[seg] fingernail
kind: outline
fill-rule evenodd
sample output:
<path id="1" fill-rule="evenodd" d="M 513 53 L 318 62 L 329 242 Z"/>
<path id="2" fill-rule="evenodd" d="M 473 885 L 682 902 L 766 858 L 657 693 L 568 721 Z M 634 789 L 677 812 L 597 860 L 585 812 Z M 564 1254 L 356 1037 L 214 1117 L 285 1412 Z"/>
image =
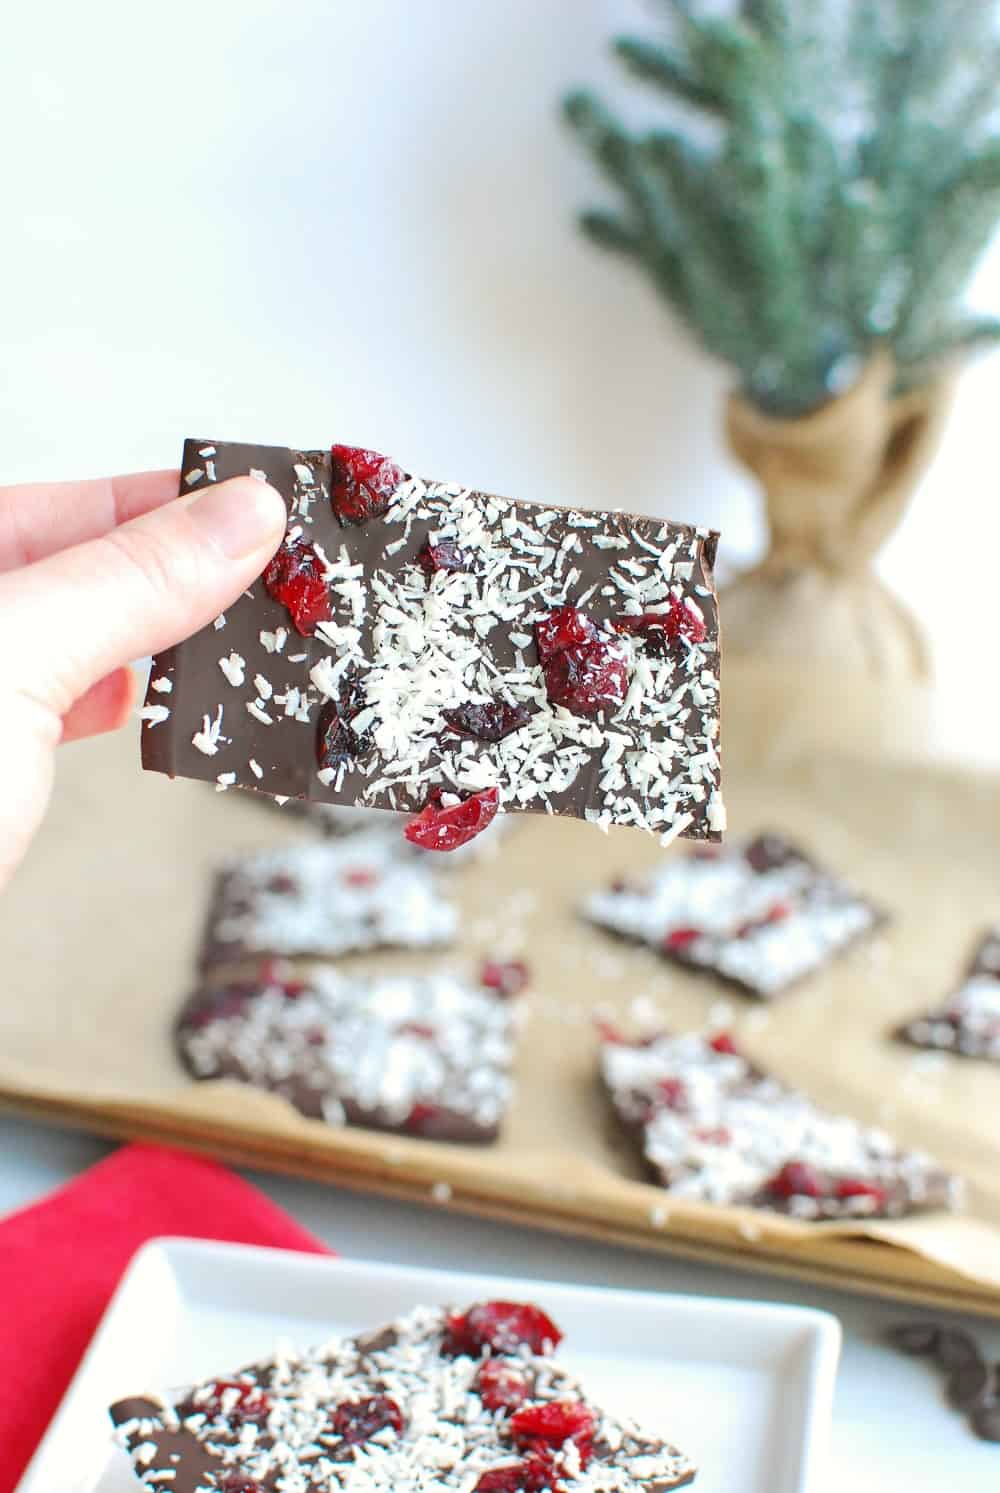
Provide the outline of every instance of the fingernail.
<path id="1" fill-rule="evenodd" d="M 273 487 L 254 478 L 240 477 L 203 489 L 185 500 L 192 519 L 203 531 L 206 537 L 232 559 L 241 559 L 264 547 L 284 531 L 286 520 L 285 503 Z"/>

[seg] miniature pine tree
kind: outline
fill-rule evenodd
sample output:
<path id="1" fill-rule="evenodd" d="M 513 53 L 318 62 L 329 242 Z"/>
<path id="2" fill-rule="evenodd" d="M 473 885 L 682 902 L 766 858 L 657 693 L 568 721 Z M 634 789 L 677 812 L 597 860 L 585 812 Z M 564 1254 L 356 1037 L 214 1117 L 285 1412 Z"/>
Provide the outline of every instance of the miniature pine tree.
<path id="1" fill-rule="evenodd" d="M 963 312 L 959 298 L 1000 216 L 1000 40 L 993 0 L 736 0 L 725 13 L 705 0 L 661 0 L 666 34 L 654 40 L 620 37 L 613 48 L 632 74 L 667 97 L 670 112 L 664 126 L 634 135 L 589 91 L 575 92 L 564 101 L 568 120 L 623 199 L 618 210 L 585 212 L 581 225 L 593 240 L 634 260 L 709 350 L 736 369 L 745 397 L 770 414 L 794 416 L 821 404 L 851 384 L 876 342 L 891 349 L 902 387 L 923 383 L 946 358 L 1000 335 L 1000 323 Z"/>

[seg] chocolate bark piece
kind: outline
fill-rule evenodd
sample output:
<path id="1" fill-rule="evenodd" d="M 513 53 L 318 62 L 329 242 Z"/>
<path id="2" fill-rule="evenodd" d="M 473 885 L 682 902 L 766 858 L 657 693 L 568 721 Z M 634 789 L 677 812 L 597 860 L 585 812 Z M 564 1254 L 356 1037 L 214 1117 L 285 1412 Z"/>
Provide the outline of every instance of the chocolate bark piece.
<path id="1" fill-rule="evenodd" d="M 235 858 L 219 873 L 206 925 L 200 963 L 204 969 L 222 962 L 271 956 L 331 957 L 382 948 L 429 948 L 450 943 L 457 929 L 457 911 L 429 860 L 400 849 L 400 840 L 383 833 L 360 833 L 342 841 L 293 844 Z"/>
<path id="2" fill-rule="evenodd" d="M 606 1487 L 617 1493 L 661 1493 L 693 1481 L 694 1464 L 671 1444 L 596 1405 L 577 1378 L 524 1342 L 506 1360 L 445 1352 L 450 1313 L 425 1306 L 387 1328 L 384 1347 L 372 1347 L 382 1334 L 369 1334 L 364 1352 L 352 1338 L 299 1354 L 289 1350 L 223 1380 L 208 1381 L 178 1397 L 125 1399 L 110 1407 L 118 1441 L 129 1454 L 140 1485 L 158 1492 L 168 1483 L 172 1493 L 205 1493 L 232 1488 L 326 1493 L 354 1479 L 368 1488 L 414 1493 L 431 1487 L 461 1493 L 519 1487 L 518 1474 L 530 1464 L 536 1475 L 529 1486 L 583 1493 Z M 566 1431 L 531 1447 L 514 1405 L 489 1408 L 483 1363 L 509 1365 L 511 1374 L 529 1390 L 531 1408 L 541 1408 Z"/>
<path id="3" fill-rule="evenodd" d="M 660 835 L 719 840 L 724 824 L 718 744 L 718 624 L 713 572 L 717 536 L 707 530 L 621 513 L 587 513 L 518 501 L 401 475 L 386 512 L 361 523 L 341 523 L 331 503 L 331 453 L 188 440 L 181 473 L 184 493 L 247 471 L 262 474 L 283 494 L 290 513 L 286 548 L 306 556 L 300 580 L 287 583 L 310 593 L 305 636 L 261 579 L 210 627 L 154 660 L 142 732 L 143 765 L 151 770 L 323 802 L 419 811 L 436 788 L 461 798 L 497 786 L 503 808 L 639 825 Z M 479 740 L 449 726 L 445 714 L 493 701 L 528 710 L 526 723 L 497 741 Z M 577 642 L 563 636 L 543 667 L 535 639 L 536 626 L 567 605 L 583 611 Z M 312 590 L 320 573 L 331 617 L 316 621 Z M 316 757 L 320 734 L 329 750 L 323 762 Z"/>
<path id="4" fill-rule="evenodd" d="M 512 1093 L 511 1069 L 519 1016 L 517 1004 L 496 989 L 443 972 L 421 975 L 348 975 L 323 966 L 301 980 L 290 969 L 266 971 L 262 978 L 201 989 L 186 999 L 176 1025 L 176 1044 L 182 1063 L 198 1079 L 232 1078 L 282 1095 L 304 1115 L 338 1126 L 348 1124 L 448 1141 L 486 1143 L 496 1140 Z"/>
<path id="5" fill-rule="evenodd" d="M 666 958 L 729 983 L 747 995 L 764 1000 L 779 996 L 887 921 L 884 911 L 841 879 L 823 868 L 782 835 L 770 833 L 719 850 L 704 848 L 665 860 L 661 867 L 634 881 L 618 880 L 607 890 L 591 894 L 582 907 L 584 917 L 620 936 L 652 946 Z"/>
<path id="6" fill-rule="evenodd" d="M 994 1062 L 1000 1061 L 1000 926 L 989 929 L 980 939 L 964 979 L 952 996 L 944 1004 L 902 1024 L 894 1033 L 899 1039 L 916 1046 Z"/>
<path id="7" fill-rule="evenodd" d="M 749 1061 L 726 1034 L 663 1034 L 631 1042 L 618 1035 L 601 1041 L 600 1064 L 603 1083 L 619 1119 L 637 1136 L 648 1168 L 672 1195 L 716 1203 L 770 1209 L 804 1220 L 852 1220 L 890 1218 L 958 1205 L 959 1184 L 930 1157 L 900 1148 L 886 1132 L 825 1110 Z"/>

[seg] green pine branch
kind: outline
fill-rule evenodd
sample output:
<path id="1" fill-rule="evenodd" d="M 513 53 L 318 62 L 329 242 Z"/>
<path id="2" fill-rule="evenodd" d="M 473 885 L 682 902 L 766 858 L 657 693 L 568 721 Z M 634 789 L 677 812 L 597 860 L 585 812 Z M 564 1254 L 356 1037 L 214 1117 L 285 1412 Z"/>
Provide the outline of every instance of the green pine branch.
<path id="1" fill-rule="evenodd" d="M 592 94 L 579 90 L 565 101 L 566 118 L 616 194 L 617 206 L 584 212 L 580 223 L 591 240 L 638 267 L 711 351 L 734 367 L 748 396 L 770 411 L 792 414 L 814 407 L 843 387 L 845 375 L 860 366 L 876 341 L 891 346 L 904 383 L 930 378 L 941 362 L 999 337 L 997 322 L 963 316 L 960 304 L 967 282 L 1000 217 L 1000 137 L 993 122 L 1000 91 L 999 0 L 853 0 L 848 8 L 839 0 L 740 0 L 726 17 L 702 0 L 663 0 L 666 21 L 663 36 L 617 38 L 613 50 L 629 74 L 692 120 L 691 128 L 632 133 Z M 696 114 L 713 125 L 708 133 L 693 122 Z"/>

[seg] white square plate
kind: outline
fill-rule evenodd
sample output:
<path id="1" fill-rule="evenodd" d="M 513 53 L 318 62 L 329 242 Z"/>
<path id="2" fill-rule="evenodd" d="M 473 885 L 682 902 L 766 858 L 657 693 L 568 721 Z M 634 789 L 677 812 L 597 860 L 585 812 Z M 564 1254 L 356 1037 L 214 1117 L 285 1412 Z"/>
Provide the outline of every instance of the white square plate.
<path id="1" fill-rule="evenodd" d="M 107 1406 L 120 1397 L 225 1373 L 269 1354 L 282 1336 L 302 1347 L 391 1321 L 418 1304 L 463 1304 L 490 1297 L 533 1299 L 552 1315 L 567 1335 L 558 1355 L 583 1377 L 593 1399 L 674 1442 L 698 1463 L 697 1493 L 814 1493 L 825 1454 L 840 1336 L 837 1320 L 825 1313 L 796 1307 L 549 1284 L 488 1275 L 455 1274 L 190 1240 L 161 1240 L 146 1245 L 134 1259 L 17 1493 L 137 1493 L 126 1455 L 110 1445 Z"/>

